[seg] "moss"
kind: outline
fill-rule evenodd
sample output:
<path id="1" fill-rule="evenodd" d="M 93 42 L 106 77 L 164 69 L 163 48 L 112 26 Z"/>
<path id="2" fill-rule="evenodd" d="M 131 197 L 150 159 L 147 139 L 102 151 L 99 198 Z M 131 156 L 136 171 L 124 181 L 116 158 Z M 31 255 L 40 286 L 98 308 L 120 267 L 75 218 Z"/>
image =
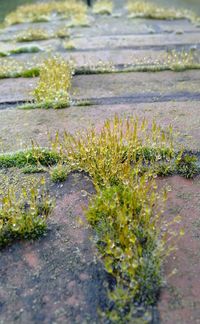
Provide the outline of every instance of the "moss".
<path id="1" fill-rule="evenodd" d="M 68 108 L 70 106 L 69 101 L 61 100 L 57 101 L 47 101 L 43 103 L 35 103 L 37 102 L 27 103 L 23 104 L 17 107 L 19 109 L 27 110 L 38 109 L 61 109 Z"/>
<path id="2" fill-rule="evenodd" d="M 182 153 L 180 153 L 177 158 L 176 160 L 176 164 L 177 172 L 183 176 L 187 178 L 192 178 L 198 174 L 199 174 L 200 170 L 200 167 L 197 162 L 198 162 L 198 160 L 196 156 Z"/>
<path id="3" fill-rule="evenodd" d="M 74 44 L 73 40 L 71 40 L 63 42 L 63 45 L 64 49 L 68 50 L 72 50 L 75 49 L 75 42 Z"/>
<path id="4" fill-rule="evenodd" d="M 69 1 L 49 1 L 46 3 L 42 3 L 28 4 L 17 7 L 16 11 L 12 12 L 6 16 L 5 21 L 5 25 L 11 25 L 21 23 L 32 22 L 36 22 L 49 21 L 52 15 L 62 18 L 69 19 L 72 17 L 86 17 L 87 8 L 85 4 L 81 2 L 74 0 Z"/>
<path id="5" fill-rule="evenodd" d="M 93 8 L 93 13 L 98 14 L 105 14 L 109 15 L 112 14 L 113 6 L 113 2 L 109 0 L 98 0 L 94 3 Z"/>
<path id="6" fill-rule="evenodd" d="M 0 57 L 4 57 L 8 56 L 8 53 L 6 52 L 0 51 Z"/>
<path id="7" fill-rule="evenodd" d="M 41 235 L 45 232 L 47 225 L 47 219 L 51 211 L 52 207 L 52 202 L 50 198 L 46 195 L 45 190 L 41 188 L 43 186 L 43 182 L 31 187 L 27 191 L 24 187 L 20 193 L 16 193 L 13 187 L 10 187 L 7 192 L 0 196 L 0 248 L 1 248 L 15 240 L 34 239 Z"/>
<path id="8" fill-rule="evenodd" d="M 0 168 L 6 168 L 17 167 L 19 168 L 30 167 L 47 166 L 53 165 L 57 163 L 58 162 L 60 158 L 58 154 L 46 149 L 36 148 L 32 148 L 32 149 L 24 151 L 20 151 L 12 154 L 0 154 Z"/>
<path id="9" fill-rule="evenodd" d="M 60 57 L 56 56 L 58 57 L 53 57 L 46 59 L 43 63 L 40 68 L 39 80 L 38 84 L 33 93 L 34 99 L 36 104 L 49 106 L 49 103 L 53 104 L 55 108 L 60 108 L 58 105 L 62 104 L 62 106 L 70 102 L 70 98 L 69 93 L 71 86 L 71 80 L 73 71 L 71 65 Z"/>
<path id="10" fill-rule="evenodd" d="M 64 182 L 66 179 L 70 171 L 70 168 L 68 166 L 61 164 L 56 165 L 58 166 L 53 167 L 50 171 L 51 180 L 54 182 Z"/>
<path id="11" fill-rule="evenodd" d="M 37 53 L 43 50 L 38 46 L 22 46 L 24 47 L 19 47 L 15 49 L 13 49 L 9 52 L 11 55 L 14 54 L 31 53 Z"/>
<path id="12" fill-rule="evenodd" d="M 41 173 L 45 172 L 47 170 L 43 167 L 36 166 L 34 165 L 28 165 L 30 164 L 26 165 L 26 166 L 22 168 L 22 172 L 25 174 L 28 174 Z"/>
<path id="13" fill-rule="evenodd" d="M 162 7 L 158 5 L 148 1 L 139 1 L 129 0 L 128 3 L 128 10 L 130 14 L 130 17 L 141 17 L 149 19 L 174 20 L 172 19 L 183 19 L 185 18 L 190 20 L 193 22 L 198 21 L 198 18 L 194 12 L 187 10 L 179 10 L 172 8 L 168 8 Z"/>
<path id="14" fill-rule="evenodd" d="M 23 31 L 17 35 L 17 39 L 16 37 L 17 42 L 28 42 L 44 40 L 48 39 L 49 37 L 48 33 L 45 30 L 37 28 L 28 28 L 28 29 Z"/>
<path id="15" fill-rule="evenodd" d="M 16 77 L 24 77 L 26 78 L 35 77 L 39 76 L 40 72 L 40 69 L 38 67 L 34 67 L 32 68 L 26 69 L 20 73 L 16 73 Z"/>

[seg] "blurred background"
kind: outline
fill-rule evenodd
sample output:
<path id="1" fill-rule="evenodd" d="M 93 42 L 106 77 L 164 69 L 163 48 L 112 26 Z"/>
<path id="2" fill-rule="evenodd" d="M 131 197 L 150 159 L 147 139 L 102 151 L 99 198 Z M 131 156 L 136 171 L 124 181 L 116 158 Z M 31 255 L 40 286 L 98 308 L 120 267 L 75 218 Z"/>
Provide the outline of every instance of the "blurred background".
<path id="1" fill-rule="evenodd" d="M 174 7 L 190 9 L 193 10 L 200 15 L 200 0 L 152 0 L 150 1 L 158 4 L 163 5 L 170 7 L 170 6 Z M 5 15 L 12 11 L 18 6 L 22 4 L 36 2 L 36 0 L 0 0 L 0 21 L 3 21 Z M 96 0 L 92 0 L 90 1 L 94 1 Z M 87 0 L 84 1 L 87 2 Z M 115 0 L 113 0 L 114 3 Z M 126 1 L 123 2 L 126 3 Z"/>

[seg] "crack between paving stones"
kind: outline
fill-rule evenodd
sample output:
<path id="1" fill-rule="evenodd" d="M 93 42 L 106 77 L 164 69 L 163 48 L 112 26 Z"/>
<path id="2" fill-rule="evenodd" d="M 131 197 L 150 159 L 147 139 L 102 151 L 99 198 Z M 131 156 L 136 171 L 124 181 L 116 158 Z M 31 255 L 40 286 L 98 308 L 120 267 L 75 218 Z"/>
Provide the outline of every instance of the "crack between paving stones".
<path id="1" fill-rule="evenodd" d="M 95 105 L 113 105 L 133 103 L 151 103 L 155 102 L 157 103 L 161 102 L 178 101 L 180 102 L 185 101 L 200 101 L 200 93 L 180 92 L 176 93 L 172 93 L 164 94 L 155 93 L 147 94 L 144 93 L 124 96 L 107 97 L 95 98 L 87 98 L 73 99 L 72 102 L 72 106 L 77 106 L 83 101 L 87 101 L 89 102 L 88 106 Z M 22 101 L 7 101 L 0 103 L 0 110 L 13 109 L 20 105 L 20 104 L 24 104 L 29 102 L 31 101 L 20 100 Z"/>

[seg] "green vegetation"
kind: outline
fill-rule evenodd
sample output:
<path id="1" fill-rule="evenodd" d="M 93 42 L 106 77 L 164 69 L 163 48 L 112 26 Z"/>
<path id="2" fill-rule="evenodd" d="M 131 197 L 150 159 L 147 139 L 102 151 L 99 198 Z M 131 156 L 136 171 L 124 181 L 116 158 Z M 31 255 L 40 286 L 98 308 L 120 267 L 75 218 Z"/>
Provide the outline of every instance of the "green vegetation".
<path id="1" fill-rule="evenodd" d="M 173 234 L 169 229 L 173 224 L 180 221 L 180 217 L 177 217 L 168 224 L 162 216 L 164 205 L 167 195 L 166 190 L 159 191 L 154 179 L 158 175 L 167 175 L 177 172 L 187 177 L 194 176 L 198 171 L 196 157 L 181 153 L 177 154 L 174 149 L 173 142 L 173 132 L 171 127 L 164 130 L 154 122 L 150 126 L 145 119 L 141 122 L 134 118 L 120 119 L 116 116 L 113 120 L 105 122 L 101 130 L 97 131 L 93 128 L 75 135 L 66 132 L 62 135 L 56 134 L 55 138 L 51 140 L 51 150 L 43 149 L 33 146 L 30 150 L 19 152 L 14 154 L 0 155 L 0 168 L 18 167 L 29 173 L 42 171 L 44 166 L 50 167 L 50 176 L 53 182 L 65 181 L 69 172 L 75 170 L 87 172 L 92 179 L 96 190 L 96 195 L 91 200 L 85 216 L 95 232 L 94 239 L 101 259 L 107 272 L 113 277 L 115 284 L 108 292 L 109 302 L 108 309 L 101 315 L 112 322 L 131 322 L 136 315 L 138 305 L 146 306 L 155 304 L 162 282 L 162 265 L 165 258 L 171 251 L 171 247 L 168 242 Z M 51 205 L 48 198 L 39 199 L 39 208 L 35 189 L 30 189 L 31 196 L 25 192 L 18 200 L 13 190 L 9 191 L 4 197 L 0 212 L 1 225 L 0 242 L 2 246 L 14 239 L 34 238 L 43 233 L 46 227 L 46 221 Z"/>
<path id="2" fill-rule="evenodd" d="M 67 27 L 65 26 L 58 28 L 55 33 L 54 33 L 56 37 L 61 38 L 66 38 L 70 37 L 69 31 Z"/>
<path id="3" fill-rule="evenodd" d="M 41 108 L 43 105 L 47 108 L 51 107 L 56 108 L 60 108 L 69 106 L 70 100 L 69 91 L 71 87 L 72 69 L 70 64 L 69 64 L 60 57 L 53 57 L 45 60 L 41 66 L 40 69 L 39 82 L 36 88 L 33 93 L 35 102 L 35 107 Z"/>
<path id="4" fill-rule="evenodd" d="M 16 60 L 12 58 L 4 58 L 0 59 L 0 79 L 4 78 L 8 78 L 29 77 L 35 77 L 39 75 L 39 70 L 40 64 L 32 62 L 26 63 Z"/>
<path id="5" fill-rule="evenodd" d="M 75 44 L 73 40 L 69 40 L 64 42 L 62 43 L 64 44 L 62 44 L 64 48 L 64 49 L 68 50 L 72 50 L 75 49 Z"/>
<path id="6" fill-rule="evenodd" d="M 54 182 L 64 182 L 66 179 L 70 171 L 70 168 L 67 166 L 60 163 L 61 164 L 59 164 L 51 169 L 50 172 L 51 180 Z"/>
<path id="7" fill-rule="evenodd" d="M 17 42 L 29 42 L 36 41 L 45 40 L 49 38 L 50 38 L 50 36 L 44 29 L 38 28 L 28 28 L 28 29 L 23 31 L 18 34 L 16 38 Z"/>
<path id="8" fill-rule="evenodd" d="M 200 67 L 200 63 L 199 52 L 197 51 L 191 50 L 187 51 L 183 50 L 179 52 L 175 50 L 172 50 L 166 54 L 166 57 L 164 61 L 167 66 L 168 66 L 170 70 L 178 72 L 190 69 L 199 69 Z"/>
<path id="9" fill-rule="evenodd" d="M 96 189 L 96 195 L 91 201 L 86 215 L 95 232 L 95 241 L 106 270 L 115 280 L 115 286 L 108 293 L 111 308 L 103 315 L 113 322 L 129 321 L 133 320 L 136 308 L 136 304 L 151 305 L 155 303 L 162 281 L 161 269 L 165 256 L 169 251 L 168 241 L 170 234 L 166 230 L 166 221 L 161 218 L 163 206 L 162 202 L 166 201 L 166 194 L 165 190 L 159 193 L 153 179 L 156 175 L 155 166 L 163 162 L 169 165 L 174 162 L 175 156 L 171 127 L 164 131 L 154 122 L 150 128 L 145 119 L 140 124 L 137 119 L 130 118 L 125 120 L 120 119 L 116 116 L 113 121 L 106 121 L 99 133 L 93 128 L 87 131 L 74 135 L 65 132 L 63 136 L 56 135 L 52 143 L 52 150 L 61 154 L 63 163 L 67 164 L 72 170 L 86 171 L 92 179 Z"/>
<path id="10" fill-rule="evenodd" d="M 195 50 L 184 51 L 186 50 L 179 51 L 173 50 L 168 52 L 163 56 L 157 59 L 149 61 L 149 59 L 144 57 L 136 61 L 132 64 L 121 67 L 114 66 L 112 62 L 105 62 L 101 61 L 96 65 L 84 66 L 80 68 L 72 67 L 73 63 L 70 63 L 71 67 L 76 75 L 85 74 L 115 73 L 126 72 L 157 72 L 169 70 L 178 72 L 187 70 L 196 69 L 200 69 L 200 58 L 198 50 L 194 51 Z M 34 77 L 39 75 L 40 69 L 42 62 L 24 63 L 15 59 L 2 57 L 0 60 L 0 78 L 25 77 Z M 63 42 L 63 47 L 68 50 L 75 48 L 73 41 L 69 41 Z M 62 106 L 66 108 L 66 102 Z M 45 107 L 51 107 L 51 103 Z M 35 106 L 30 106 L 29 109 L 34 107 Z M 27 50 L 25 48 L 24 52 Z"/>
<path id="11" fill-rule="evenodd" d="M 197 158 L 196 156 L 191 155 L 181 153 L 183 154 L 179 154 L 176 160 L 176 164 L 177 172 L 183 176 L 187 178 L 192 178 L 200 172 L 200 168 L 197 164 L 198 159 Z"/>
<path id="12" fill-rule="evenodd" d="M 32 146 L 32 148 L 24 151 L 20 151 L 12 154 L 0 154 L 0 168 L 9 168 L 13 167 L 22 168 L 27 167 L 25 168 L 32 167 L 51 166 L 57 163 L 59 163 L 58 162 L 60 158 L 58 154 L 49 150 L 36 147 Z"/>
<path id="13" fill-rule="evenodd" d="M 7 192 L 0 196 L 0 248 L 1 248 L 15 240 L 23 239 L 34 239 L 41 235 L 45 232 L 47 225 L 47 219 L 51 211 L 52 207 L 52 202 L 49 196 L 45 193 L 44 184 L 44 179 L 41 182 L 33 186 L 27 191 L 24 187 L 20 193 L 16 193 L 13 187 L 10 187 Z"/>
<path id="14" fill-rule="evenodd" d="M 42 51 L 42 47 L 41 49 L 40 47 L 36 45 L 31 45 L 33 46 L 24 46 L 15 48 L 8 51 L 1 51 L 0 53 L 0 57 L 6 57 L 12 55 L 20 54 L 31 53 L 37 53 L 41 51 Z"/>
<path id="15" fill-rule="evenodd" d="M 52 15 L 56 14 L 58 18 L 70 19 L 73 17 L 81 18 L 86 16 L 87 8 L 85 4 L 81 2 L 74 0 L 69 1 L 51 1 L 44 3 L 26 4 L 28 5 L 19 6 L 16 11 L 12 12 L 6 16 L 5 21 L 5 25 L 10 25 L 28 22 L 36 22 L 49 21 Z"/>
<path id="16" fill-rule="evenodd" d="M 159 7 L 157 4 L 152 3 L 148 1 L 141 1 L 129 0 L 128 3 L 128 9 L 131 18 L 140 17 L 152 19 L 167 19 L 165 20 L 180 19 L 185 18 L 195 22 L 196 20 L 197 22 L 198 18 L 192 11 L 186 10 L 179 10 L 172 8 Z"/>
<path id="17" fill-rule="evenodd" d="M 15 49 L 10 50 L 9 55 L 16 54 L 32 53 L 37 53 L 43 50 L 42 48 L 36 45 L 31 45 L 33 46 L 26 46 L 18 47 Z"/>
<path id="18" fill-rule="evenodd" d="M 96 14 L 108 14 L 108 15 L 112 14 L 113 6 L 113 2 L 109 0 L 98 0 L 94 3 L 93 8 L 93 12 Z"/>

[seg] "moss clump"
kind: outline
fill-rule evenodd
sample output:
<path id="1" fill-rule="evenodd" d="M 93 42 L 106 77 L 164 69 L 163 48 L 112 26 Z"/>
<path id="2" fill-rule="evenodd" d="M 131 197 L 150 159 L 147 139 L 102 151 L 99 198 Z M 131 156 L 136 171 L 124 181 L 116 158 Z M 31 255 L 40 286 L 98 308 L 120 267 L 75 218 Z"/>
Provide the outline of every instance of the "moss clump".
<path id="1" fill-rule="evenodd" d="M 40 65 L 37 61 L 36 63 L 32 62 L 24 63 L 24 62 L 16 60 L 12 58 L 2 58 L 0 61 L 0 78 L 9 78 L 28 77 L 35 77 L 39 75 Z"/>
<path id="2" fill-rule="evenodd" d="M 95 2 L 93 8 L 93 12 L 96 14 L 105 14 L 109 15 L 112 14 L 113 6 L 113 2 L 108 0 L 99 0 Z"/>
<path id="3" fill-rule="evenodd" d="M 47 225 L 46 221 L 51 211 L 52 207 L 52 202 L 50 198 L 45 194 L 44 187 L 42 190 L 41 183 L 27 190 L 24 187 L 20 193 L 16 193 L 12 187 L 9 188 L 6 193 L 0 196 L 0 248 L 1 248 L 15 240 L 23 239 L 34 239 L 41 235 L 45 232 Z"/>
<path id="4" fill-rule="evenodd" d="M 110 304 L 104 316 L 112 322 L 133 322 L 134 314 L 138 304 L 147 305 L 153 305 L 156 301 L 158 292 L 162 282 L 161 267 L 168 249 L 166 236 L 170 234 L 163 230 L 165 226 L 161 218 L 163 203 L 166 199 L 166 191 L 158 192 L 157 187 L 153 179 L 156 175 L 155 166 L 161 162 L 170 163 L 175 157 L 172 138 L 172 128 L 163 131 L 155 122 L 150 126 L 144 119 L 141 123 L 136 119 L 120 119 L 116 116 L 113 121 L 106 121 L 100 132 L 93 129 L 79 134 L 73 135 L 66 133 L 62 137 L 57 134 L 52 143 L 52 148 L 62 156 L 62 160 L 74 170 L 83 170 L 89 174 L 92 179 L 96 189 L 96 195 L 91 201 L 86 215 L 88 220 L 95 232 L 94 239 L 107 272 L 114 278 L 115 284 L 108 293 Z"/>
<path id="5" fill-rule="evenodd" d="M 63 107 L 63 105 L 68 106 L 70 102 L 70 98 L 69 91 L 71 87 L 72 69 L 70 64 L 65 61 L 60 57 L 51 57 L 53 58 L 46 59 L 41 66 L 40 69 L 39 81 L 37 86 L 33 93 L 34 99 L 36 105 L 47 105 L 49 108 L 50 104 L 55 108 L 59 108 L 58 104 Z"/>
<path id="6" fill-rule="evenodd" d="M 187 178 L 192 178 L 200 172 L 200 168 L 197 163 L 198 161 L 197 157 L 192 155 L 186 154 L 182 154 L 182 153 L 177 157 L 176 162 L 176 164 L 177 172 L 183 176 Z"/>
<path id="7" fill-rule="evenodd" d="M 73 40 L 70 40 L 63 42 L 63 45 L 64 49 L 69 50 L 74 50 L 76 46 L 75 45 L 74 41 Z"/>
<path id="8" fill-rule="evenodd" d="M 15 49 L 13 49 L 9 51 L 9 55 L 17 54 L 32 53 L 37 53 L 43 50 L 42 49 L 42 48 L 38 47 L 40 46 L 33 45 L 35 46 L 27 46 L 19 47 Z"/>
<path id="9" fill-rule="evenodd" d="M 53 167 L 50 171 L 51 180 L 54 182 L 64 182 L 66 179 L 70 171 L 70 168 L 68 166 L 61 164 L 56 165 L 58 166 Z"/>
<path id="10" fill-rule="evenodd" d="M 130 14 L 130 17 L 140 17 L 152 19 L 160 19 L 165 20 L 180 19 L 185 18 L 190 20 L 193 21 L 197 20 L 198 17 L 192 11 L 186 10 L 179 10 L 172 8 L 167 8 L 161 7 L 156 4 L 152 3 L 148 1 L 139 1 L 129 0 L 128 3 L 128 10 Z"/>
<path id="11" fill-rule="evenodd" d="M 109 319 L 117 318 L 114 322 L 131 322 L 132 313 L 136 302 L 140 304 L 152 305 L 156 303 L 159 290 L 162 283 L 161 265 L 163 261 L 163 254 L 164 242 L 158 226 L 158 216 L 152 206 L 157 203 L 158 197 L 156 191 L 152 190 L 152 185 L 144 176 L 137 180 L 132 177 L 130 183 L 126 185 L 122 183 L 116 186 L 112 186 L 104 189 L 91 201 L 86 215 L 89 222 L 95 230 L 95 241 L 105 266 L 106 271 L 114 277 L 116 281 L 116 286 L 109 294 L 112 310 L 106 314 Z"/>
<path id="12" fill-rule="evenodd" d="M 32 149 L 24 151 L 20 151 L 12 154 L 0 154 L 0 168 L 7 168 L 16 167 L 21 168 L 28 167 L 33 166 L 31 167 L 44 166 L 50 166 L 55 164 L 58 163 L 58 162 L 60 158 L 58 154 L 54 152 L 50 151 L 46 149 L 35 148 L 33 147 Z"/>
<path id="13" fill-rule="evenodd" d="M 87 8 L 85 4 L 81 2 L 74 0 L 69 1 L 49 1 L 45 3 L 25 4 L 27 5 L 19 6 L 16 11 L 12 12 L 6 16 L 5 21 L 5 25 L 11 25 L 20 23 L 31 22 L 36 22 L 49 21 L 53 14 L 55 20 L 55 15 L 59 18 L 71 19 L 71 17 L 86 16 Z"/>
<path id="14" fill-rule="evenodd" d="M 59 27 L 61 28 L 57 29 L 54 35 L 59 38 L 66 38 L 70 37 L 69 30 L 66 26 L 62 26 L 64 27 Z"/>
<path id="15" fill-rule="evenodd" d="M 17 35 L 17 39 L 16 37 L 17 42 L 29 42 L 36 41 L 45 40 L 51 37 L 49 35 L 44 29 L 38 28 L 28 28 L 28 29 L 23 31 Z"/>

